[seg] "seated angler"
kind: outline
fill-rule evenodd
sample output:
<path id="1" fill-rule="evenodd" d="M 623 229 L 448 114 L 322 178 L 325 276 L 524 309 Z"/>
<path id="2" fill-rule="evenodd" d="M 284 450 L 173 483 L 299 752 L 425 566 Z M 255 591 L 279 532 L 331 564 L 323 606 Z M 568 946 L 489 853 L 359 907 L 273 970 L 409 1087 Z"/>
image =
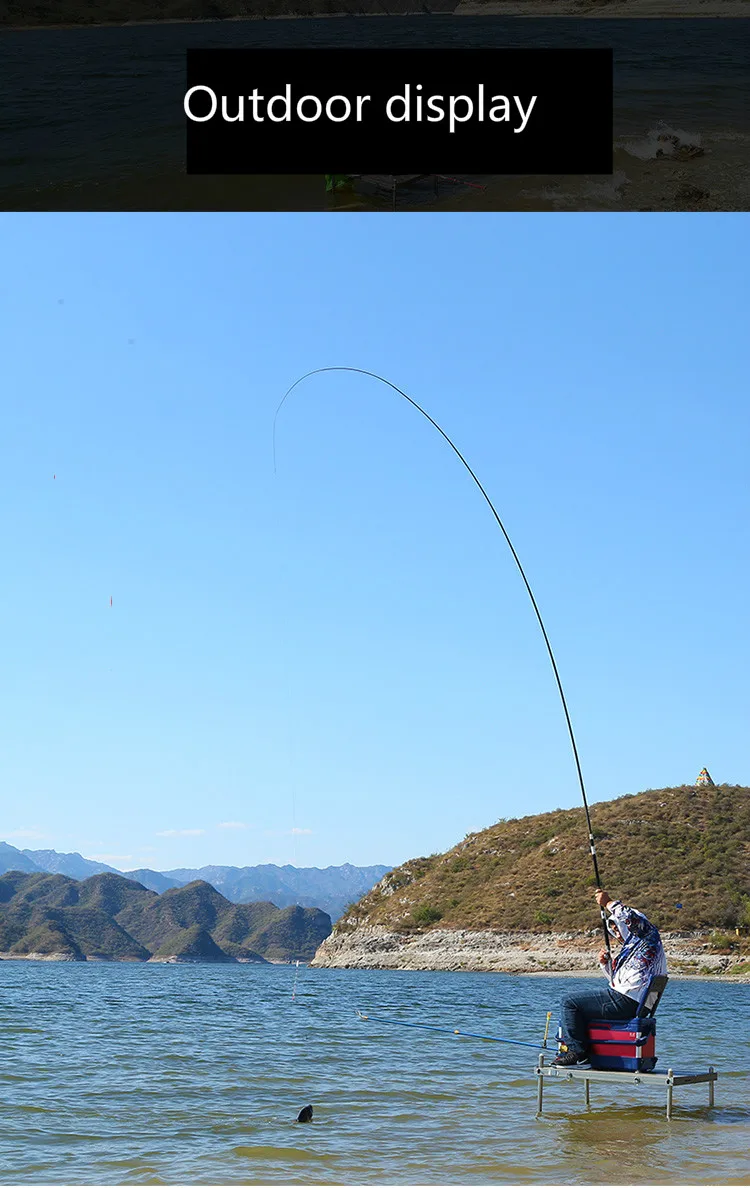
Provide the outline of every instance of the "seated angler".
<path id="1" fill-rule="evenodd" d="M 599 961 L 610 985 L 605 989 L 579 992 L 565 997 L 561 1004 L 561 1022 L 562 1038 L 567 1050 L 560 1053 L 551 1063 L 556 1066 L 586 1068 L 592 1067 L 587 1057 L 589 1021 L 596 1019 L 612 1021 L 632 1019 L 643 991 L 654 976 L 667 974 L 666 958 L 658 929 L 641 913 L 625 906 L 618 900 L 612 900 L 605 891 L 597 888 L 596 899 L 599 906 L 611 913 L 606 925 L 615 942 L 622 942 L 622 950 L 610 960 L 607 950 L 600 950 Z"/>

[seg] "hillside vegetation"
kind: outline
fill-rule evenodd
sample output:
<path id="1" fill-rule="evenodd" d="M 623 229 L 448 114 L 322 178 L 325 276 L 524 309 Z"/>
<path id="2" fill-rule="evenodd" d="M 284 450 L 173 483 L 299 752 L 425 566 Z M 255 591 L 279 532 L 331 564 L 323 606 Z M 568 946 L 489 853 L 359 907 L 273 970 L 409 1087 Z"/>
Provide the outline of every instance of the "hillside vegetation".
<path id="1" fill-rule="evenodd" d="M 388 873 L 374 889 L 347 911 L 336 927 L 337 935 L 362 925 L 382 925 L 400 933 L 433 928 L 544 932 L 589 929 L 597 925 L 597 910 L 591 899 L 594 881 L 584 811 L 578 808 L 507 820 L 470 835 L 446 853 L 412 860 Z M 591 811 L 600 871 L 606 890 L 646 913 L 663 930 L 726 928 L 750 923 L 750 788 L 723 785 L 715 787 L 682 786 L 648 791 L 593 805 Z"/>
<path id="2" fill-rule="evenodd" d="M 231 902 L 243 904 L 271 902 L 279 907 L 318 907 L 336 920 L 348 906 L 369 891 L 390 868 L 384 865 L 357 867 L 346 863 L 340 866 L 322 869 L 266 864 L 243 868 L 211 865 L 198 868 L 182 868 L 161 872 L 159 880 L 169 879 L 172 885 L 182 886 L 197 879 L 206 881 Z M 147 880 L 151 872 L 143 872 L 144 877 L 137 880 L 159 892 L 167 888 Z M 135 872 L 125 872 L 128 878 L 136 878 Z"/>
<path id="3" fill-rule="evenodd" d="M 21 850 L 0 841 L 0 874 L 12 871 L 64 875 L 76 881 L 83 881 L 97 874 L 107 873 L 120 875 L 160 894 L 170 889 L 199 881 L 205 881 L 231 902 L 245 904 L 270 903 L 280 908 L 297 906 L 319 908 L 335 921 L 347 907 L 368 892 L 391 867 L 384 865 L 359 867 L 346 863 L 336 867 L 318 868 L 297 868 L 291 865 L 278 866 L 273 864 L 239 867 L 213 865 L 159 872 L 145 868 L 122 872 L 74 852 L 60 853 L 53 850 Z"/>
<path id="4" fill-rule="evenodd" d="M 304 16 L 328 14 L 398 14 L 403 12 L 426 11 L 450 12 L 456 6 L 447 0 L 377 0 L 263 0 L 260 4 L 255 0 L 127 0 L 105 0 L 96 7 L 82 4 L 80 0 L 42 0 L 29 4 L 27 0 L 7 0 L 0 10 L 0 26 L 29 26 L 128 23 L 191 20 L 224 20 L 234 18 Z"/>
<path id="5" fill-rule="evenodd" d="M 281 909 L 270 903 L 234 905 L 202 880 L 158 894 L 120 875 L 105 873 L 80 881 L 58 874 L 9 872 L 0 877 L 0 952 L 9 957 L 54 956 L 71 959 L 147 960 L 151 958 L 202 961 L 309 960 L 331 930 L 330 916 L 318 909 L 295 907 Z"/>

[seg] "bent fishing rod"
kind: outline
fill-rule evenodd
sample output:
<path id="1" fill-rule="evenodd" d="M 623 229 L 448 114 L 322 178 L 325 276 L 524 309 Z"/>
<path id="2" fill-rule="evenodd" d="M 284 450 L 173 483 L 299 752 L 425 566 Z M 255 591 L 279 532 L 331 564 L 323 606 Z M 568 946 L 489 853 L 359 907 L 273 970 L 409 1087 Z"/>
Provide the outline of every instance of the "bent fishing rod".
<path id="1" fill-rule="evenodd" d="M 312 376 L 337 372 L 361 375 L 374 379 L 388 387 L 404 399 L 428 421 L 447 443 L 468 472 L 482 495 L 503 535 L 523 581 L 540 628 L 551 664 L 564 713 L 568 733 L 571 745 L 588 828 L 589 845 L 597 888 L 602 887 L 589 808 L 578 751 L 567 703 L 553 650 L 537 603 L 522 565 L 505 527 L 488 494 L 477 476 L 455 444 L 437 422 L 409 395 L 389 380 L 370 370 L 347 366 L 330 366 L 313 369 L 304 374 L 291 385 L 278 405 L 273 421 L 273 443 L 274 471 L 276 467 L 276 424 L 280 411 L 287 399 L 296 388 Z M 607 953 L 611 960 L 611 950 L 605 910 L 600 904 L 600 912 Z"/>

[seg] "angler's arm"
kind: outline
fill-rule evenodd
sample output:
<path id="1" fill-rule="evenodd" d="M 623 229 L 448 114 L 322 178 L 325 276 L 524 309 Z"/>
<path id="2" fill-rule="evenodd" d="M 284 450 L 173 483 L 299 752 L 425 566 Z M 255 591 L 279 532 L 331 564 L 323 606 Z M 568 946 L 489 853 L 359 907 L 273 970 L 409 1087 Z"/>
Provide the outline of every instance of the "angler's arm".
<path id="1" fill-rule="evenodd" d="M 615 921 L 623 937 L 632 934 L 636 936 L 644 936 L 647 932 L 651 931 L 653 927 L 643 913 L 627 907 L 618 899 L 613 899 L 603 890 L 597 889 L 594 895 L 600 908 L 605 909 L 609 912 Z"/>

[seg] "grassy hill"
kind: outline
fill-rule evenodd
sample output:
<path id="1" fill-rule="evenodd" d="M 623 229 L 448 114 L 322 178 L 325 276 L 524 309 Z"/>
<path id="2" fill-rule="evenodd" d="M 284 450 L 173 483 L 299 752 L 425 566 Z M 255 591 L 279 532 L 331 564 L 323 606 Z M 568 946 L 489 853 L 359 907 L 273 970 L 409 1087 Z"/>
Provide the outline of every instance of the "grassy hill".
<path id="1" fill-rule="evenodd" d="M 221 962 L 230 962 L 233 958 L 219 947 L 208 932 L 199 925 L 195 925 L 189 928 L 183 929 L 174 934 L 160 946 L 155 955 L 163 957 L 176 957 L 182 960 Z"/>
<path id="2" fill-rule="evenodd" d="M 195 881 L 207 882 L 231 902 L 245 904 L 270 902 L 280 907 L 316 907 L 330 915 L 332 920 L 337 919 L 347 907 L 369 891 L 391 867 L 384 865 L 358 867 L 345 863 L 337 867 L 317 868 L 296 868 L 290 865 L 263 864 L 252 867 L 237 867 L 210 865 L 199 868 L 178 868 L 164 872 L 157 878 L 170 880 L 164 886 L 153 879 L 153 872 L 146 872 L 138 881 L 161 892 L 172 886 L 182 886 Z M 135 872 L 125 872 L 127 877 L 136 878 Z"/>
<path id="3" fill-rule="evenodd" d="M 290 959 L 304 960 L 307 953 L 314 952 L 325 937 L 321 936 L 327 916 L 318 909 L 304 909 L 300 907 L 287 907 L 281 911 L 254 934 L 254 943 L 260 947 L 269 960 L 285 959 L 285 954 L 290 954 Z"/>
<path id="4" fill-rule="evenodd" d="M 291 865 L 264 864 L 241 867 L 209 865 L 198 868 L 181 868 L 166 872 L 159 872 L 145 868 L 122 872 L 76 853 L 59 853 L 54 850 L 19 850 L 4 842 L 0 842 L 0 874 L 11 872 L 64 875 L 73 880 L 84 881 L 96 875 L 124 876 L 141 887 L 160 893 L 196 882 L 207 882 L 229 902 L 245 904 L 270 903 L 280 908 L 295 906 L 320 908 L 335 921 L 347 906 L 369 891 L 391 867 L 384 865 L 360 867 L 345 863 L 336 867 L 318 868 L 297 868 Z M 118 884 L 105 882 L 100 886 L 114 888 Z"/>
<path id="5" fill-rule="evenodd" d="M 137 905 L 145 906 L 153 904 L 157 896 L 150 891 L 124 877 L 113 874 L 98 874 L 81 881 L 77 884 L 78 894 L 78 902 L 83 906 L 100 910 L 111 916 L 118 916 L 126 910 Z"/>
<path id="6" fill-rule="evenodd" d="M 232 911 L 232 906 L 207 883 L 197 882 L 184 887 L 170 889 L 160 895 L 148 891 L 148 899 L 138 899 L 127 904 L 117 916 L 118 921 L 143 944 L 154 952 L 160 949 L 169 937 L 196 926 L 211 934 L 222 917 Z"/>
<path id="7" fill-rule="evenodd" d="M 79 882 L 61 874 L 9 872 L 0 877 L 0 952 L 10 956 L 57 955 L 75 959 L 147 960 L 152 957 L 186 960 L 227 961 L 238 959 L 249 961 L 309 959 L 331 930 L 330 917 L 317 909 L 279 908 L 270 903 L 235 905 L 202 880 L 166 891 L 160 895 L 122 876 L 105 872 Z"/>
<path id="8" fill-rule="evenodd" d="M 14 956 L 24 956 L 31 955 L 65 957 L 71 960 L 81 961 L 86 959 L 82 951 L 65 930 L 60 928 L 52 922 L 44 920 L 40 922 L 33 922 L 17 939 L 10 950 Z"/>
<path id="9" fill-rule="evenodd" d="M 583 809 L 576 808 L 501 821 L 487 829 L 470 835 L 446 853 L 414 859 L 390 872 L 336 924 L 337 934 L 366 923 L 404 932 L 436 928 L 550 931 L 586 930 L 596 926 L 598 915 L 592 900 L 593 876 Z M 601 875 L 607 890 L 645 912 L 663 930 L 725 928 L 750 922 L 750 788 L 723 785 L 712 788 L 684 786 L 647 791 L 592 805 L 591 812 Z"/>
<path id="10" fill-rule="evenodd" d="M 351 13 L 381 13 L 419 10 L 418 4 L 404 0 L 392 0 L 385 4 L 380 0 L 262 0 L 261 5 L 254 0 L 127 0 L 106 0 L 95 7 L 82 4 L 80 0 L 43 0 L 30 4 L 25 0 L 7 0 L 0 10 L 0 25 L 37 25 L 113 23 L 194 19 L 207 20 L 220 20 L 234 17 L 307 15 Z M 451 5 L 439 0 L 428 0 L 427 8 L 450 11 Z"/>

